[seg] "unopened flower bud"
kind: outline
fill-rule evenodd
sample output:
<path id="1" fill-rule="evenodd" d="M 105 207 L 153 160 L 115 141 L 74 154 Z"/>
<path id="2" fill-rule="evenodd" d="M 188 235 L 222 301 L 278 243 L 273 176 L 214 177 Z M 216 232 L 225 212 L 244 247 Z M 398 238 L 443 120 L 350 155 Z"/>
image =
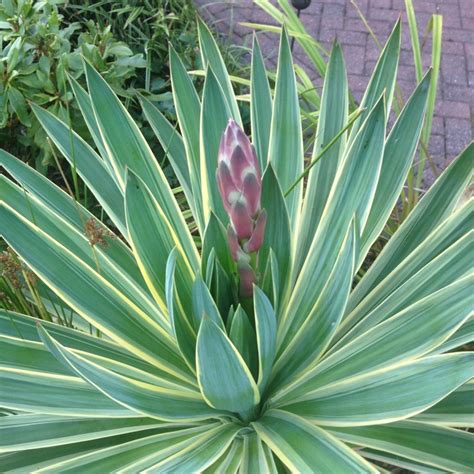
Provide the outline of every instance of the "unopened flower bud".
<path id="1" fill-rule="evenodd" d="M 254 222 L 252 218 L 249 213 L 244 200 L 239 198 L 237 201 L 232 204 L 229 214 L 235 231 L 237 235 L 240 240 L 250 238 L 253 231 Z"/>
<path id="2" fill-rule="evenodd" d="M 233 259 L 237 264 L 240 281 L 240 295 L 245 298 L 252 296 L 253 286 L 256 281 L 256 274 L 254 269 L 255 261 L 250 254 L 257 252 L 263 244 L 267 215 L 265 210 L 261 210 L 261 174 L 255 150 L 249 139 L 232 118 L 228 123 L 221 140 L 218 156 L 218 168 L 216 173 L 218 185 L 224 207 L 229 216 L 231 223 L 228 228 L 227 233 L 229 248 Z"/>
<path id="3" fill-rule="evenodd" d="M 244 245 L 244 250 L 249 253 L 257 251 L 261 247 L 263 243 L 265 227 L 267 218 L 267 214 L 265 210 L 262 210 L 257 218 L 253 232 L 250 238 Z"/>
<path id="4" fill-rule="evenodd" d="M 231 119 L 228 124 L 223 134 L 219 148 L 217 178 L 219 189 L 223 202 L 224 206 L 228 212 L 233 203 L 238 200 L 245 205 L 248 214 L 252 219 L 260 208 L 261 184 L 261 174 L 255 150 L 248 138 L 235 121 Z"/>

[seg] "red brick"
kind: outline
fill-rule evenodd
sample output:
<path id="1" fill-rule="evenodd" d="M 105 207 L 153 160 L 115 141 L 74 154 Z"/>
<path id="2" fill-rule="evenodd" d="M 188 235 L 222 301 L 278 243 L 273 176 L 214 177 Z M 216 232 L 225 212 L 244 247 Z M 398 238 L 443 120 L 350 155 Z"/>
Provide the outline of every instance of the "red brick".
<path id="1" fill-rule="evenodd" d="M 344 26 L 345 30 L 353 31 L 366 32 L 367 32 L 367 28 L 359 17 L 355 18 L 353 18 L 346 16 L 345 20 L 345 24 Z"/>
<path id="2" fill-rule="evenodd" d="M 347 17 L 354 18 L 359 18 L 359 13 L 355 7 L 351 4 L 351 3 L 347 2 L 345 3 L 349 3 L 347 6 L 346 13 Z M 368 11 L 368 0 L 358 0 L 357 5 L 360 11 L 366 16 Z"/>
<path id="3" fill-rule="evenodd" d="M 472 139 L 472 132 L 470 120 L 462 120 L 451 118 L 446 118 L 446 152 L 449 157 L 455 156 L 461 152 Z"/>
<path id="4" fill-rule="evenodd" d="M 466 63 L 464 55 L 457 55 L 443 54 L 441 60 L 441 69 L 443 76 L 444 81 L 449 84 L 465 85 L 467 80 L 466 71 Z"/>
<path id="5" fill-rule="evenodd" d="M 468 104 L 463 102 L 447 101 L 439 101 L 436 110 L 437 114 L 440 115 L 451 118 L 466 119 L 470 119 L 470 108 Z"/>
<path id="6" fill-rule="evenodd" d="M 336 33 L 337 34 L 338 41 L 342 44 L 365 46 L 367 41 L 368 33 L 361 32 L 347 31 L 343 30 Z"/>
<path id="7" fill-rule="evenodd" d="M 365 63 L 364 72 L 366 75 L 371 76 L 375 67 L 376 63 L 375 61 L 366 61 Z"/>
<path id="8" fill-rule="evenodd" d="M 463 43 L 461 42 L 449 41 L 444 41 L 442 45 L 442 54 L 463 54 Z"/>
<path id="9" fill-rule="evenodd" d="M 456 28 L 461 28 L 461 18 L 457 15 L 449 14 L 441 12 L 443 16 L 443 27 Z M 454 8 L 452 6 L 448 5 L 448 7 Z"/>
<path id="10" fill-rule="evenodd" d="M 413 82 L 417 81 L 416 80 L 416 72 L 414 66 L 399 65 L 398 70 L 398 78 L 401 79 Z"/>
<path id="11" fill-rule="evenodd" d="M 335 29 L 343 29 L 344 25 L 344 11 L 345 9 L 343 5 L 334 4 L 326 4 L 323 6 L 321 24 L 322 28 Z"/>
<path id="12" fill-rule="evenodd" d="M 462 25 L 462 26 L 464 30 L 474 31 L 474 18 L 464 17 L 462 19 L 461 17 Z M 468 33 L 468 31 L 466 31 L 466 34 L 471 34 L 473 33 Z"/>
<path id="13" fill-rule="evenodd" d="M 376 4 L 377 8 L 390 9 L 392 8 L 392 0 L 376 0 L 376 2 L 372 2 L 372 5 Z"/>
<path id="14" fill-rule="evenodd" d="M 397 11 L 389 9 L 375 8 L 370 8 L 369 11 L 369 21 L 370 19 L 379 20 L 390 20 L 394 22 L 398 19 L 400 13 Z"/>
<path id="15" fill-rule="evenodd" d="M 435 156 L 444 157 L 446 152 L 445 149 L 445 141 L 444 136 L 432 134 L 430 137 L 429 144 L 429 153 Z"/>
<path id="16" fill-rule="evenodd" d="M 474 89 L 464 86 L 458 86 L 451 84 L 443 84 L 443 97 L 445 100 L 463 102 L 467 101 L 474 104 Z"/>
<path id="17" fill-rule="evenodd" d="M 432 120 L 432 133 L 445 136 L 444 135 L 445 130 L 444 129 L 444 121 L 443 117 L 435 116 L 434 116 Z"/>
<path id="18" fill-rule="evenodd" d="M 349 73 L 359 74 L 363 74 L 364 70 L 364 62 L 365 47 L 361 46 L 350 46 L 346 45 L 343 47 L 347 69 Z"/>
<path id="19" fill-rule="evenodd" d="M 364 75 L 350 74 L 349 77 L 349 87 L 352 92 L 365 92 L 365 90 L 367 86 L 369 78 L 368 77 Z"/>
<path id="20" fill-rule="evenodd" d="M 461 16 L 464 17 L 474 18 L 474 3 L 470 0 L 460 0 L 460 4 Z"/>
<path id="21" fill-rule="evenodd" d="M 443 31 L 443 36 L 444 40 L 452 41 L 456 41 L 468 43 L 474 43 L 474 35 L 468 33 L 462 29 L 444 28 Z"/>
<path id="22" fill-rule="evenodd" d="M 470 88 L 474 88 L 474 71 L 469 71 L 468 74 L 468 84 Z"/>
<path id="23" fill-rule="evenodd" d="M 410 96 L 414 90 L 417 83 L 413 80 L 408 80 L 400 79 L 396 82 L 399 88 L 400 89 L 404 100 L 406 101 Z"/>
<path id="24" fill-rule="evenodd" d="M 317 36 L 317 38 L 319 41 L 331 43 L 336 39 L 337 35 L 337 30 L 332 28 L 328 28 L 322 27 Z"/>

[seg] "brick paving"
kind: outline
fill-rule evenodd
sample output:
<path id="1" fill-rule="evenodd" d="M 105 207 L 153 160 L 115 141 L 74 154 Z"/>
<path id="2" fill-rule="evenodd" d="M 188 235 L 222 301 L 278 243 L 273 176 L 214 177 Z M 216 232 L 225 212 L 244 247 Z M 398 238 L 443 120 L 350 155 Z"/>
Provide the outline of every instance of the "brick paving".
<path id="1" fill-rule="evenodd" d="M 413 0 L 419 31 L 423 33 L 432 13 L 443 14 L 443 37 L 441 69 L 432 135 L 429 148 L 437 169 L 441 170 L 472 140 L 474 124 L 474 0 Z M 379 51 L 350 0 L 312 0 L 311 7 L 301 12 L 301 19 L 310 34 L 329 49 L 335 36 L 343 46 L 351 89 L 356 99 L 360 99 L 375 64 Z M 357 4 L 380 41 L 384 43 L 399 15 L 403 17 L 402 44 L 398 80 L 401 89 L 406 99 L 415 86 L 415 73 L 407 23 L 404 11 L 404 0 L 356 0 Z M 245 22 L 276 24 L 274 20 L 250 0 L 195 0 L 202 16 L 230 41 L 247 46 L 251 44 L 251 30 L 238 23 Z M 260 42 L 269 67 L 275 67 L 278 44 L 277 36 L 271 33 L 259 32 Z M 321 81 L 304 52 L 295 44 L 294 55 L 295 61 L 304 66 L 318 87 Z M 426 68 L 430 63 L 431 44 L 427 42 L 423 49 L 423 58 Z M 427 168 L 425 180 L 430 185 L 434 178 L 433 172 Z"/>

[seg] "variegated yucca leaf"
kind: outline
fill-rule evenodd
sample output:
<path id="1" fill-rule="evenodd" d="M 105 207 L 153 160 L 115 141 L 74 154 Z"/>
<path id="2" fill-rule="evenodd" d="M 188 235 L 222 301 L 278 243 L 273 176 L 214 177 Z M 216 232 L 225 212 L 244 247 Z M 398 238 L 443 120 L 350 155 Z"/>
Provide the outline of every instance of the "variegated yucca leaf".
<path id="1" fill-rule="evenodd" d="M 426 108 L 430 72 L 419 84 L 392 126 L 388 126 L 400 48 L 400 23 L 396 25 L 375 68 L 360 109 L 350 114 L 343 51 L 335 44 L 326 70 L 314 150 L 305 161 L 298 92 L 287 34 L 282 32 L 275 90 L 271 92 L 258 42 L 254 41 L 250 87 L 251 137 L 257 156 L 245 173 L 262 174 L 260 208 L 267 214 L 264 239 L 249 250 L 241 240 L 229 248 L 227 237 L 229 219 L 215 180 L 220 140 L 230 118 L 234 132 L 243 121 L 220 51 L 206 26 L 199 20 L 200 49 L 206 74 L 202 93 L 198 93 L 175 50 L 170 51 L 171 80 L 178 124 L 175 128 L 145 96 L 141 105 L 177 176 L 189 213 L 185 214 L 141 132 L 103 78 L 86 62 L 87 91 L 71 79 L 71 84 L 96 146 L 96 152 L 68 125 L 36 105 L 33 110 L 51 140 L 77 172 L 109 218 L 101 221 L 49 180 L 4 151 L 0 151 L 0 234 L 21 260 L 59 300 L 47 307 L 53 323 L 0 309 L 0 472 L 90 472 L 323 473 L 386 472 L 379 464 L 384 463 L 423 472 L 468 472 L 474 468 L 472 433 L 458 429 L 474 426 L 473 352 L 457 350 L 473 340 L 473 199 L 465 199 L 464 192 L 472 177 L 473 144 L 451 163 L 369 266 L 367 256 L 389 219 L 416 153 Z M 239 277 L 244 278 L 242 262 L 252 267 L 253 297 L 239 297 Z M 65 308 L 73 314 L 76 328 L 61 326 L 54 308 Z M 96 336 L 80 330 L 88 326 Z"/>

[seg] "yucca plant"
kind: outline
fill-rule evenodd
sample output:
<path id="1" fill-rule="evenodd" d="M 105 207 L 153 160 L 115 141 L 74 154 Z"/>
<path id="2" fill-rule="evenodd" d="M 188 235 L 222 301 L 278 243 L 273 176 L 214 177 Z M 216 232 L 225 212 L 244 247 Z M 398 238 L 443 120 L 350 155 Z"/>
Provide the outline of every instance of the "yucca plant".
<path id="1" fill-rule="evenodd" d="M 12 179 L 0 176 L 0 234 L 28 268 L 76 315 L 92 327 L 95 335 L 7 311 L 0 312 L 2 434 L 0 464 L 1 472 L 208 472 L 225 473 L 320 472 L 324 473 L 387 472 L 378 464 L 400 466 L 422 472 L 469 471 L 472 467 L 472 434 L 456 428 L 473 426 L 473 353 L 452 351 L 472 340 L 472 227 L 473 201 L 461 199 L 472 172 L 473 145 L 449 166 L 368 268 L 365 256 L 390 215 L 404 182 L 422 129 L 430 74 L 420 83 L 387 135 L 386 126 L 392 100 L 399 52 L 400 27 L 397 23 L 378 62 L 358 113 L 348 117 L 348 91 L 342 52 L 337 44 L 333 47 L 322 96 L 318 130 L 311 163 L 305 167 L 296 85 L 287 34 L 282 33 L 275 93 L 270 92 L 258 43 L 254 43 L 251 81 L 252 145 L 242 129 L 238 105 L 219 52 L 207 28 L 200 23 L 200 49 L 207 72 L 202 96 L 198 95 L 179 58 L 171 48 L 172 83 L 180 130 L 175 129 L 144 97 L 142 107 L 173 165 L 194 221 L 186 221 L 169 185 L 139 130 L 110 88 L 92 67 L 85 63 L 88 92 L 71 82 L 100 156 L 64 123 L 38 106 L 33 109 L 52 141 L 77 170 L 113 223 L 108 228 L 62 190 L 17 159 L 2 151 L 0 163 Z"/>

